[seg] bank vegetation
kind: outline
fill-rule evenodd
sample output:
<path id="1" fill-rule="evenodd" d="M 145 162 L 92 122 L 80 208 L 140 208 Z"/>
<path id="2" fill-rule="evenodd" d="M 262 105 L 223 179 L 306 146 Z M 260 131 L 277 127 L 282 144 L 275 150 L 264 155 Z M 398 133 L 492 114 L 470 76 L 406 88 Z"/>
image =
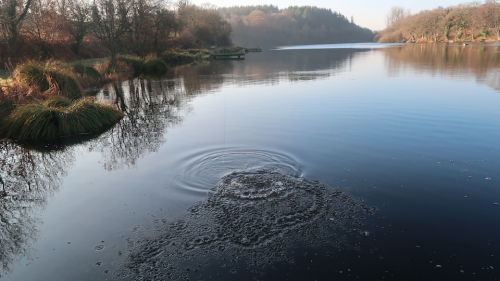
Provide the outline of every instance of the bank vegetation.
<path id="1" fill-rule="evenodd" d="M 197 6 L 185 1 L 180 1 L 174 4 L 169 2 L 156 0 L 97 0 L 93 1 L 77 0 L 5 0 L 0 3 L 0 63 L 4 64 L 10 62 L 16 64 L 31 59 L 41 60 L 54 59 L 68 61 L 84 59 L 109 57 L 113 66 L 119 53 L 143 57 L 153 54 L 159 57 L 167 50 L 199 48 L 205 48 L 215 45 L 231 45 L 231 27 L 221 16 L 215 6 L 207 5 Z"/>

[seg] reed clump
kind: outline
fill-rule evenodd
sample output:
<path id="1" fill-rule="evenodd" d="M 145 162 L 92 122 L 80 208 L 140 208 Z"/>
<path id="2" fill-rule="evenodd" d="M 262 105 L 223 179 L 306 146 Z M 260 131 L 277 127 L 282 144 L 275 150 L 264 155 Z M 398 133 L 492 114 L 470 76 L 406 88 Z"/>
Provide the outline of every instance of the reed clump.
<path id="1" fill-rule="evenodd" d="M 166 63 L 163 61 L 152 56 L 151 56 L 144 58 L 143 63 L 141 69 L 141 73 L 148 74 L 153 74 L 160 75 L 164 74 L 168 71 L 168 67 Z"/>
<path id="2" fill-rule="evenodd" d="M 50 88 L 43 90 L 35 83 L 27 84 L 19 80 L 14 77 L 4 80 L 0 84 L 0 101 L 2 101 L 0 108 L 3 110 L 9 107 L 3 105 L 7 103 L 12 103 L 15 105 L 20 104 L 24 104 L 32 102 L 38 102 L 60 94 L 60 92 L 56 85 L 52 82 L 53 80 L 50 75 L 46 75 L 47 82 Z"/>
<path id="3" fill-rule="evenodd" d="M 67 64 L 60 62 L 50 60 L 52 61 L 42 62 L 29 61 L 17 66 L 12 75 L 13 79 L 23 83 L 30 87 L 37 86 L 42 93 L 50 89 L 53 84 L 62 95 L 72 98 L 79 98 L 83 97 L 83 92 L 82 88 L 77 80 L 73 71 Z"/>
<path id="4" fill-rule="evenodd" d="M 115 107 L 97 102 L 93 97 L 87 97 L 76 100 L 71 100 L 65 97 L 57 96 L 48 99 L 41 103 L 28 104 L 19 106 L 5 119 L 0 131 L 3 137 L 20 140 L 41 140 L 52 139 L 58 137 L 92 132 L 114 124 L 120 120 L 124 115 L 118 110 Z"/>

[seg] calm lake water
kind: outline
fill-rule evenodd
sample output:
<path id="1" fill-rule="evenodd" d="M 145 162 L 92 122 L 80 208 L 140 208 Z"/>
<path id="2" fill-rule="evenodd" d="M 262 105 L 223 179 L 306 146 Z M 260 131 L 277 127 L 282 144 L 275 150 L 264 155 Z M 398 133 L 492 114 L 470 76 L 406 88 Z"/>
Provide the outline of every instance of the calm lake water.
<path id="1" fill-rule="evenodd" d="M 19 145 L 3 141 L 1 148 L 1 172 L 7 193 L 0 196 L 0 280 L 355 280 L 500 280 L 500 64 L 500 45 L 414 45 L 347 44 L 268 49 L 261 53 L 247 53 L 245 61 L 216 61 L 206 65 L 175 67 L 163 78 L 138 78 L 106 86 L 95 95 L 119 106 L 127 115 L 118 125 L 103 133 L 63 139 L 55 143 Z"/>

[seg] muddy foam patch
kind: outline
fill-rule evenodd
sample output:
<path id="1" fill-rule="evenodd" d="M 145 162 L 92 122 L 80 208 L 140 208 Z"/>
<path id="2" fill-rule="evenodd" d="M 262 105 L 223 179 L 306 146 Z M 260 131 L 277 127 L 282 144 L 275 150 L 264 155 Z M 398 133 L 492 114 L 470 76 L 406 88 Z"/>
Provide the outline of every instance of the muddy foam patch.
<path id="1" fill-rule="evenodd" d="M 366 215 L 372 215 L 377 208 L 364 205 L 362 199 L 353 197 L 345 190 L 329 187 L 317 181 L 310 181 L 281 173 L 277 171 L 259 170 L 234 172 L 223 177 L 214 190 L 206 199 L 192 207 L 181 217 L 173 219 L 159 219 L 144 227 L 149 230 L 127 241 L 126 253 L 116 264 L 118 268 L 113 274 L 113 279 L 152 280 L 186 279 L 190 271 L 200 271 L 212 261 L 223 260 L 232 263 L 244 262 L 246 265 L 261 268 L 277 262 L 290 262 L 294 259 L 290 254 L 290 249 L 300 246 L 313 247 L 328 246 L 347 248 L 356 243 L 350 240 L 354 236 L 361 239 L 370 233 L 363 229 L 363 220 Z"/>

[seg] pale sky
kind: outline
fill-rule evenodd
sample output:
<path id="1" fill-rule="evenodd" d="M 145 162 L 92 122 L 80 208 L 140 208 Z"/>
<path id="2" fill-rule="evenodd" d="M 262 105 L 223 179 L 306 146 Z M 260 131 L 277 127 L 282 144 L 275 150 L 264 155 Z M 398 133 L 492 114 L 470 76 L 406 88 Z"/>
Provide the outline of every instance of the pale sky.
<path id="1" fill-rule="evenodd" d="M 445 7 L 466 2 L 470 2 L 470 0 L 459 1 L 445 0 L 430 0 L 408 1 L 380 0 L 376 1 L 360 0 L 337 1 L 317 0 L 246 0 L 242 1 L 230 0 L 190 0 L 195 4 L 210 3 L 220 7 L 247 5 L 272 4 L 282 8 L 290 6 L 304 6 L 302 5 L 316 6 L 324 8 L 330 8 L 343 14 L 349 19 L 354 16 L 355 23 L 363 27 L 369 28 L 373 30 L 381 30 L 385 28 L 385 17 L 387 13 L 392 6 L 400 6 L 411 9 L 413 14 L 422 10 L 429 10 L 441 6 Z"/>

